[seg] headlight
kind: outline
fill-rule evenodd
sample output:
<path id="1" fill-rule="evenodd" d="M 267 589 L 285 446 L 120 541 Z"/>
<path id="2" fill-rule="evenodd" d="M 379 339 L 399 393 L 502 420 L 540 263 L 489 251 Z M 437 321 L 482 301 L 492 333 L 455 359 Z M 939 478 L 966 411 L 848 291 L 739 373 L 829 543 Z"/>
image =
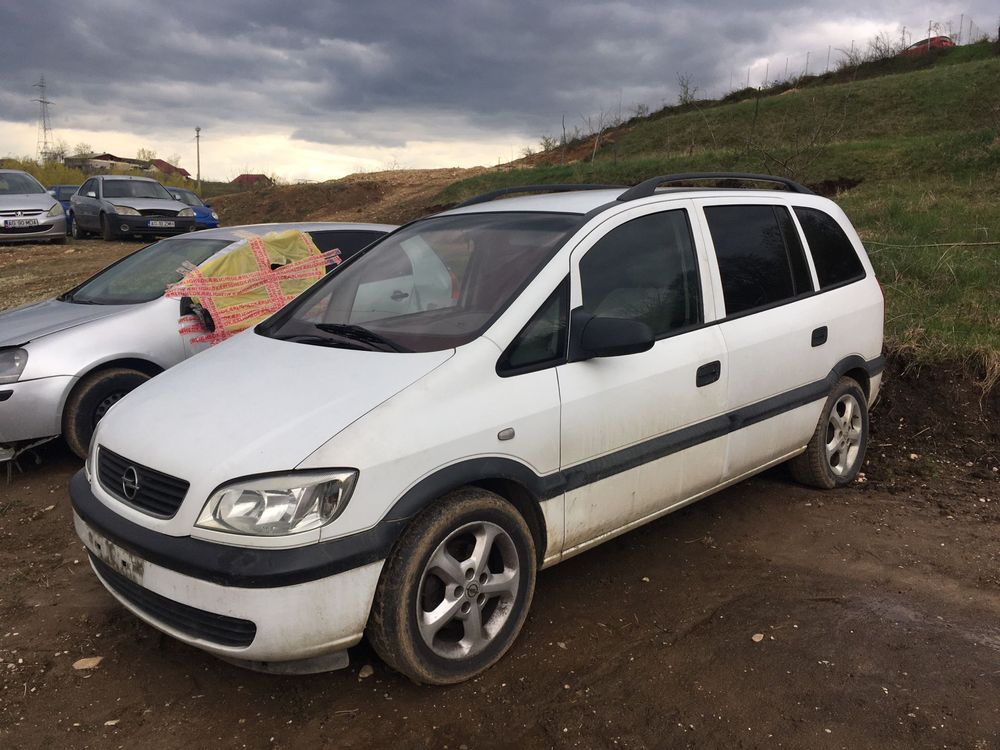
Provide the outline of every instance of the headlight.
<path id="1" fill-rule="evenodd" d="M 200 528 L 233 533 L 262 536 L 282 536 L 316 529 L 330 522 L 342 513 L 351 496 L 358 474 L 356 470 L 338 470 L 325 472 L 298 472 L 292 474 L 240 481 L 218 489 L 205 505 L 195 526 Z"/>
<path id="2" fill-rule="evenodd" d="M 211 217 L 215 220 L 219 220 L 218 214 L 214 211 L 211 212 Z"/>
<path id="3" fill-rule="evenodd" d="M 140 212 L 133 208 L 125 206 L 113 205 L 112 207 L 118 215 L 129 216 L 139 216 Z"/>
<path id="4" fill-rule="evenodd" d="M 185 218 L 194 217 L 195 215 L 193 208 L 185 208 L 179 211 L 177 215 L 178 217 Z"/>
<path id="5" fill-rule="evenodd" d="M 26 365 L 28 358 L 28 352 L 23 349 L 17 348 L 0 350 L 0 384 L 14 383 L 18 380 Z"/>
<path id="6" fill-rule="evenodd" d="M 64 210 L 61 204 L 57 202 L 50 209 L 47 214 L 50 217 L 60 216 L 65 214 Z"/>

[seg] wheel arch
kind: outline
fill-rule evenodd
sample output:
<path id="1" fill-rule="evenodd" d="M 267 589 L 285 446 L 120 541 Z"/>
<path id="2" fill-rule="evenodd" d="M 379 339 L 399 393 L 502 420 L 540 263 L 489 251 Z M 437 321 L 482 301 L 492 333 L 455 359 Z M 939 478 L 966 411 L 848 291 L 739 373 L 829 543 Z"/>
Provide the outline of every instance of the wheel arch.
<path id="1" fill-rule="evenodd" d="M 443 468 L 422 479 L 404 493 L 388 512 L 383 521 L 398 526 L 400 535 L 406 524 L 422 510 L 448 493 L 462 487 L 471 486 L 493 492 L 508 501 L 525 519 L 534 538 L 539 562 L 543 559 L 547 544 L 547 528 L 539 503 L 562 492 L 561 479 L 541 477 L 524 464 L 510 458 L 486 457 L 466 460 Z"/>
<path id="2" fill-rule="evenodd" d="M 59 419 L 63 432 L 65 432 L 65 418 L 66 405 L 70 400 L 94 375 L 107 370 L 117 368 L 133 369 L 149 376 L 154 377 L 164 371 L 164 367 L 145 359 L 133 357 L 126 357 L 103 361 L 95 364 L 88 369 L 78 374 L 72 386 L 65 391 L 59 408 Z"/>

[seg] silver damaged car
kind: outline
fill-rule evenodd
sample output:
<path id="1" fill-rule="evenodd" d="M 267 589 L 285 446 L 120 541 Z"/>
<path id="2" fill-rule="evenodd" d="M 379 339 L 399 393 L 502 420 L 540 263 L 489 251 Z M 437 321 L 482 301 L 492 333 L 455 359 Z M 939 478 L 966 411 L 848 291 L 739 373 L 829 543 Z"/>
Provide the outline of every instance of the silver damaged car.
<path id="1" fill-rule="evenodd" d="M 228 252 L 246 237 L 291 229 L 307 232 L 321 252 L 338 249 L 344 261 L 394 228 L 387 225 L 307 222 L 229 227 L 181 235 L 148 245 L 125 257 L 61 296 L 0 313 L 0 457 L 14 455 L 16 447 L 62 434 L 73 451 L 84 457 L 96 424 L 114 403 L 146 380 L 207 347 L 180 334 L 178 321 L 185 300 L 164 298 L 165 287 L 181 279 L 178 269 L 184 264 L 199 265 Z"/>
<path id="2" fill-rule="evenodd" d="M 55 244 L 66 243 L 66 220 L 63 208 L 34 177 L 23 171 L 0 168 L 0 241 L 29 241 L 48 240 Z"/>

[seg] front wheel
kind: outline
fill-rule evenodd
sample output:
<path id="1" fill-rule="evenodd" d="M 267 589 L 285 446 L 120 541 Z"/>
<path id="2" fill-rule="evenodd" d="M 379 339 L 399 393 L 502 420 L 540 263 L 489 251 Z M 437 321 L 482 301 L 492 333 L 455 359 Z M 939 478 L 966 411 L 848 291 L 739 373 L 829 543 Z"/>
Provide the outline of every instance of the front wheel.
<path id="1" fill-rule="evenodd" d="M 64 437 L 70 448 L 81 458 L 86 457 L 91 438 L 98 422 L 117 401 L 149 379 L 149 375 L 138 371 L 126 368 L 111 368 L 88 376 L 78 384 L 67 400 L 63 418 L 63 429 Z"/>
<path id="2" fill-rule="evenodd" d="M 76 218 L 74 214 L 71 214 L 69 218 L 70 222 L 70 232 L 72 237 L 77 240 L 85 239 L 88 233 L 83 230 Z"/>
<path id="3" fill-rule="evenodd" d="M 853 378 L 843 377 L 838 382 L 828 398 L 815 431 L 804 453 L 793 459 L 790 464 L 793 476 L 801 483 L 823 489 L 831 489 L 848 485 L 856 478 L 863 464 L 869 436 L 869 417 L 866 397 L 860 385 Z"/>
<path id="4" fill-rule="evenodd" d="M 521 630 L 533 596 L 537 566 L 534 540 L 525 519 L 510 503 L 494 493 L 476 488 L 463 488 L 445 496 L 423 512 L 410 524 L 383 568 L 368 625 L 368 638 L 385 663 L 420 683 L 443 685 L 465 681 L 488 668 L 506 653 Z"/>
<path id="5" fill-rule="evenodd" d="M 102 239 L 106 241 L 112 241 L 116 238 L 110 222 L 105 214 L 101 214 L 100 219 L 100 228 Z"/>

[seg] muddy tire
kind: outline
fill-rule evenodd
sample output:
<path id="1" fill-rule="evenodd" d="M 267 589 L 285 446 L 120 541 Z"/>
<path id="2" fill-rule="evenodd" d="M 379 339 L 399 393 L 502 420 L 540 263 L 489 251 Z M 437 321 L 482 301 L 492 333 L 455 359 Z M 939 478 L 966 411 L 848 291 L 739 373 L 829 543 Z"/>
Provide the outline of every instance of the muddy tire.
<path id="1" fill-rule="evenodd" d="M 151 377 L 136 370 L 125 368 L 112 368 L 92 374 L 80 382 L 68 398 L 63 415 L 63 434 L 68 445 L 79 457 L 85 458 L 97 423 L 112 405 Z"/>
<path id="2" fill-rule="evenodd" d="M 105 214 L 100 214 L 100 231 L 102 239 L 106 241 L 113 241 L 115 238 L 115 234 L 108 218 Z"/>
<path id="3" fill-rule="evenodd" d="M 791 460 L 790 467 L 794 478 L 801 483 L 823 489 L 831 489 L 848 485 L 855 480 L 863 465 L 869 437 L 869 417 L 866 397 L 860 385 L 853 378 L 843 377 L 838 382 L 828 398 L 814 433 L 805 452 Z"/>
<path id="4" fill-rule="evenodd" d="M 71 227 L 70 232 L 72 237 L 77 240 L 85 239 L 90 234 L 81 228 L 75 216 L 71 214 Z"/>
<path id="5" fill-rule="evenodd" d="M 535 544 L 527 522 L 513 506 L 497 494 L 476 488 L 463 488 L 447 494 L 412 520 L 383 567 L 368 624 L 368 638 L 379 655 L 390 666 L 419 683 L 442 685 L 466 681 L 496 663 L 510 648 L 523 626 L 533 596 L 537 566 Z"/>

